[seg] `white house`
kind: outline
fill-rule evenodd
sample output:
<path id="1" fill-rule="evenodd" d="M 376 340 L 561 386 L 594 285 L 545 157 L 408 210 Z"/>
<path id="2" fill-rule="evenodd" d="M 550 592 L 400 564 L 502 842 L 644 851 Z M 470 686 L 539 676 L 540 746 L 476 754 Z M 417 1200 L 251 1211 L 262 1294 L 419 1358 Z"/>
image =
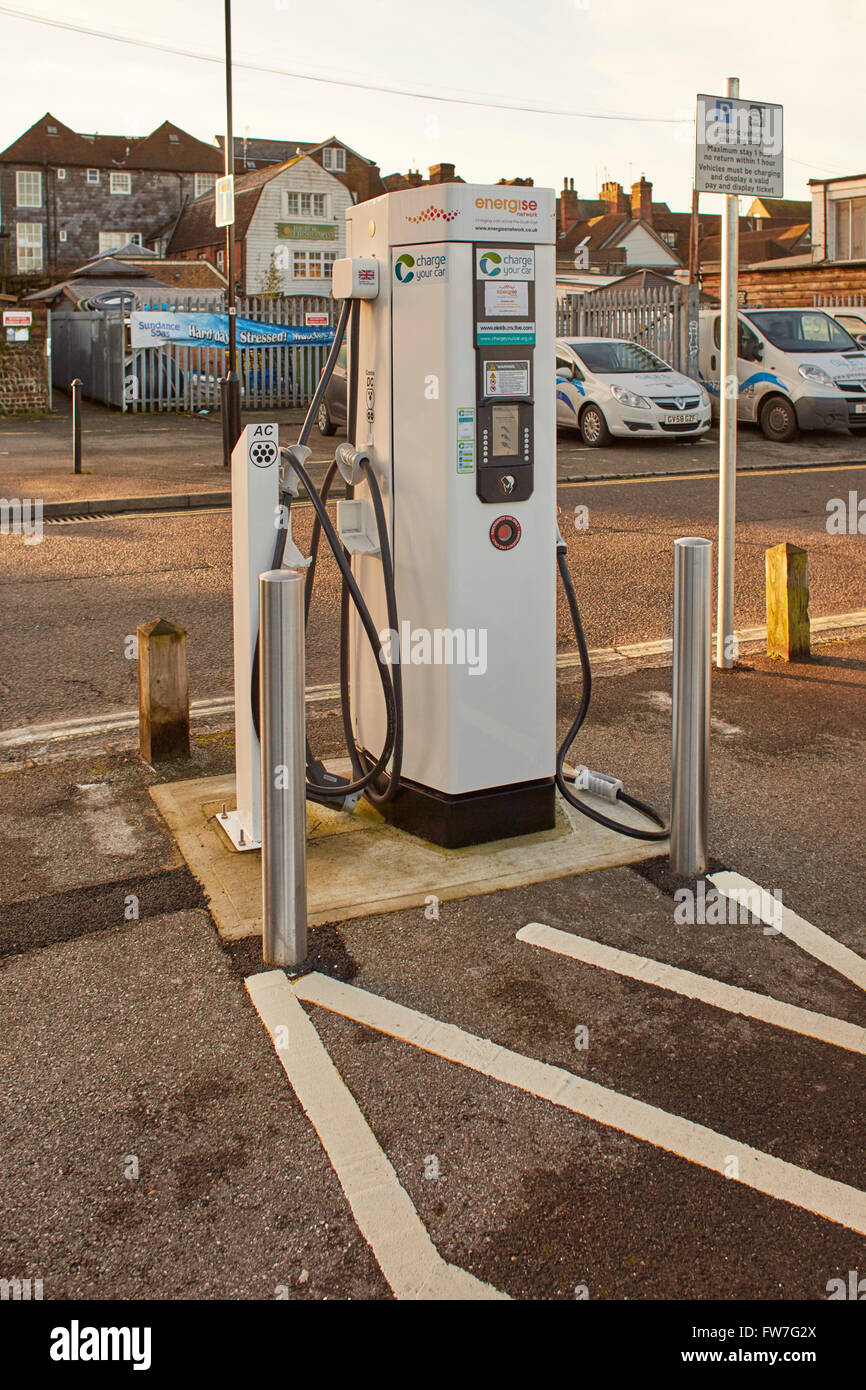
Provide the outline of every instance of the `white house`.
<path id="1" fill-rule="evenodd" d="M 345 255 L 345 211 L 354 202 L 349 188 L 306 154 L 235 178 L 235 271 L 240 292 L 253 296 L 266 290 L 287 294 L 329 294 L 332 262 Z M 190 258 L 206 257 L 224 271 L 225 255 L 225 230 L 215 226 L 213 193 L 189 203 L 178 219 L 169 243 L 169 255 Z"/>

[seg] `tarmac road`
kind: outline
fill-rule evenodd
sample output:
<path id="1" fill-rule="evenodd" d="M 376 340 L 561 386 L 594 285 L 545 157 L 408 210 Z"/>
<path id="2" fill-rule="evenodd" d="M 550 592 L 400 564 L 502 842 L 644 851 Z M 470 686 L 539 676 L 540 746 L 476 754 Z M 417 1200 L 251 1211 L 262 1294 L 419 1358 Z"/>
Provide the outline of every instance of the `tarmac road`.
<path id="1" fill-rule="evenodd" d="M 127 708 L 136 704 L 136 666 L 125 654 L 136 626 L 159 616 L 169 616 L 187 629 L 192 699 L 232 695 L 230 514 L 224 511 L 46 524 L 43 543 L 29 546 L 20 536 L 0 536 L 0 729 Z M 560 522 L 591 648 L 670 637 L 672 617 L 672 544 L 683 533 L 716 537 L 717 479 L 685 476 L 559 486 Z M 856 490 L 866 497 L 866 464 L 813 469 L 780 469 L 739 477 L 736 626 L 755 626 L 765 621 L 764 549 L 785 539 L 809 550 L 812 616 L 866 609 L 866 552 L 863 535 L 829 535 L 826 528 L 828 502 Z M 324 558 L 308 643 L 308 682 L 318 685 L 337 677 L 337 567 Z M 297 509 L 294 533 L 303 550 L 310 534 L 310 507 Z M 564 598 L 560 593 L 559 646 L 573 645 Z M 574 507 L 588 509 L 588 530 L 576 530 Z"/>

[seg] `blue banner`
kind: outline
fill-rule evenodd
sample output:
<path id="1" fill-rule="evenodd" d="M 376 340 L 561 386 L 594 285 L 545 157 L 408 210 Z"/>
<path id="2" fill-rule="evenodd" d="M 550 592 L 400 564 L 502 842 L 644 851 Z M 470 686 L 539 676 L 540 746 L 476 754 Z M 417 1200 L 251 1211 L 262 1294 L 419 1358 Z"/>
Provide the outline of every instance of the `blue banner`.
<path id="1" fill-rule="evenodd" d="M 167 345 L 228 347 L 228 315 L 207 312 L 141 311 L 133 310 L 130 315 L 132 349 Z M 261 323 L 237 317 L 236 324 L 237 344 L 239 349 L 267 348 L 288 345 L 329 345 L 333 340 L 335 330 L 331 327 L 311 327 Z"/>

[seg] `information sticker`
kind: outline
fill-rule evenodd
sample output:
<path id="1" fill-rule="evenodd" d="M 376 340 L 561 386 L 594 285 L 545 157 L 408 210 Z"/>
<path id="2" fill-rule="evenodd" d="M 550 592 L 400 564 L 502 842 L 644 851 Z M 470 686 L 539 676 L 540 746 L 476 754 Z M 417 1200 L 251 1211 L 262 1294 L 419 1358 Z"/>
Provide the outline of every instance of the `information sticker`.
<path id="1" fill-rule="evenodd" d="M 528 397 L 530 393 L 530 365 L 528 359 L 495 361 L 484 360 L 484 392 L 486 397 Z"/>
<path id="2" fill-rule="evenodd" d="M 528 293 L 528 283 L 524 280 L 493 280 L 484 282 L 484 313 L 491 316 L 506 316 L 515 317 L 528 314 L 529 310 Z"/>

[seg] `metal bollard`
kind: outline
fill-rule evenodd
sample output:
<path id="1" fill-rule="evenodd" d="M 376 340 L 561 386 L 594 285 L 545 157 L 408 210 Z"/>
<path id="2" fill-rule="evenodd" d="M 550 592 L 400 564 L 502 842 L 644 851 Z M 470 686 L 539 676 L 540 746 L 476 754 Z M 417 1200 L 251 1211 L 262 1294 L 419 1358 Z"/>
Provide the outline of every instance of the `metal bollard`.
<path id="1" fill-rule="evenodd" d="M 307 957 L 305 686 L 304 631 L 304 574 L 284 568 L 259 575 L 260 650 L 260 724 L 262 808 L 263 960 L 265 964 L 298 969 Z"/>
<path id="2" fill-rule="evenodd" d="M 675 542 L 672 735 L 672 798 L 670 848 L 670 867 L 675 874 L 690 878 L 702 875 L 707 867 L 708 776 L 710 728 L 712 542 L 702 538 L 680 538 Z"/>
<path id="3" fill-rule="evenodd" d="M 75 474 L 81 474 L 81 399 L 82 381 L 77 378 L 71 382 L 72 412 L 73 470 Z"/>

